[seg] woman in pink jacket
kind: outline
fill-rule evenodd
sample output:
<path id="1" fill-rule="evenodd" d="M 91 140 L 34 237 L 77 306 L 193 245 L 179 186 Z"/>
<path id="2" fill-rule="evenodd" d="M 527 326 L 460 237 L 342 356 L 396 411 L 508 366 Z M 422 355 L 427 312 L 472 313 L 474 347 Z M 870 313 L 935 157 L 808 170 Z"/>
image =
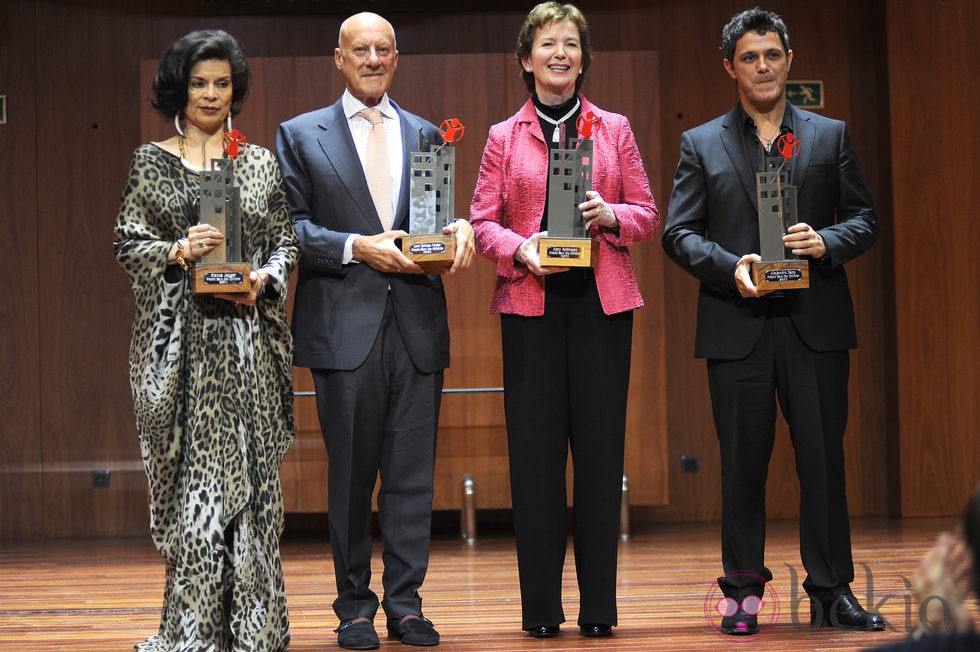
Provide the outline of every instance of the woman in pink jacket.
<path id="1" fill-rule="evenodd" d="M 517 59 L 532 97 L 512 118 L 491 127 L 471 207 L 478 252 L 497 262 L 497 278 L 491 310 L 501 315 L 505 401 L 512 498 L 522 599 L 522 627 L 533 637 L 555 637 L 563 620 L 561 585 L 567 537 L 565 469 L 570 446 L 574 468 L 574 546 L 580 597 L 578 628 L 584 636 L 608 636 L 617 623 L 616 574 L 627 399 L 632 335 L 632 310 L 643 305 L 627 246 L 651 238 L 660 220 L 635 140 L 626 117 L 601 110 L 577 93 L 591 59 L 587 21 L 575 6 L 549 2 L 537 5 L 528 15 L 518 37 Z M 576 118 L 590 112 L 602 119 L 594 134 L 592 190 L 580 207 L 588 234 L 598 243 L 595 269 L 541 267 L 537 243 L 546 232 L 549 150 L 557 145 L 563 124 L 566 138 L 577 137 Z"/>

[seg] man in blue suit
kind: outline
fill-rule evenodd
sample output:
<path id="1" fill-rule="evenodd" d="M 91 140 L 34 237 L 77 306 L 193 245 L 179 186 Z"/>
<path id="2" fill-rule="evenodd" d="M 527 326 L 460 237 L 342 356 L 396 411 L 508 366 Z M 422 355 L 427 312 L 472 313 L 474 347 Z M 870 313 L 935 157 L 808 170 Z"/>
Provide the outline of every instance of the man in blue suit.
<path id="1" fill-rule="evenodd" d="M 277 152 L 302 253 L 294 302 L 295 364 L 311 368 L 315 384 L 319 419 L 329 458 L 329 524 L 338 595 L 332 606 L 340 621 L 338 644 L 347 649 L 374 649 L 380 645 L 373 623 L 380 601 L 370 587 L 372 493 L 379 473 L 378 511 L 384 551 L 383 602 L 389 637 L 410 645 L 437 645 L 440 635 L 423 615 L 419 592 L 428 564 L 436 436 L 444 369 L 449 365 L 449 335 L 444 290 L 440 276 L 429 275 L 401 253 L 396 241 L 407 234 L 410 154 L 421 131 L 428 143 L 441 142 L 436 127 L 399 107 L 386 95 L 399 59 L 391 23 L 376 14 L 362 13 L 349 17 L 341 26 L 334 62 L 345 78 L 346 92 L 334 105 L 283 122 L 277 136 Z M 457 251 L 449 274 L 468 269 L 474 257 L 473 232 L 467 220 L 458 220 L 444 230 L 455 235 Z M 373 138 L 380 135 L 381 158 Z"/>
<path id="2" fill-rule="evenodd" d="M 773 578 L 764 564 L 766 476 L 775 436 L 776 397 L 789 425 L 801 488 L 801 557 L 808 575 L 803 585 L 811 600 L 811 624 L 866 630 L 884 629 L 884 619 L 863 609 L 850 590 L 853 572 L 845 488 L 843 443 L 848 401 L 849 349 L 857 346 L 853 309 L 843 264 L 869 249 L 879 235 L 872 202 L 844 123 L 792 107 L 786 100 L 785 84 L 793 57 L 785 24 L 778 15 L 756 8 L 735 16 L 723 30 L 724 68 L 736 83 L 739 102 L 729 113 L 684 133 L 662 243 L 669 257 L 700 280 L 695 355 L 706 360 L 714 420 L 720 446 L 722 473 L 722 553 L 724 573 L 718 584 L 734 609 L 723 618 L 720 629 L 727 634 L 754 634 L 758 629 L 757 614 L 765 583 Z M 797 188 L 798 222 L 782 237 L 786 249 L 809 262 L 809 288 L 766 292 L 753 285 L 750 263 L 761 260 L 755 173 L 779 156 L 775 145 L 781 135 L 791 132 L 801 144 L 799 156 L 788 161 L 789 183 Z"/>

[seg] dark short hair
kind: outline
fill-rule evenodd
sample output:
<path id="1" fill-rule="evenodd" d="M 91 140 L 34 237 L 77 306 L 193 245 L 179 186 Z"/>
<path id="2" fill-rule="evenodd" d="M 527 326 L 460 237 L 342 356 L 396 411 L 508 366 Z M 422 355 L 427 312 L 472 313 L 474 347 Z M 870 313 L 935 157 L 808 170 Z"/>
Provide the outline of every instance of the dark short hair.
<path id="1" fill-rule="evenodd" d="M 725 59 L 734 63 L 733 58 L 737 41 L 748 32 L 753 31 L 761 35 L 774 31 L 779 37 L 785 53 L 790 51 L 790 41 L 787 28 L 781 17 L 773 12 L 756 7 L 735 15 L 722 30 L 722 49 Z"/>
<path id="2" fill-rule="evenodd" d="M 198 30 L 186 34 L 171 43 L 160 62 L 153 81 L 151 106 L 167 119 L 172 119 L 183 111 L 187 104 L 190 71 L 199 61 L 212 60 L 228 61 L 231 67 L 232 87 L 231 116 L 237 115 L 249 90 L 251 77 L 241 44 L 224 30 Z"/>
<path id="3" fill-rule="evenodd" d="M 577 77 L 575 89 L 577 93 L 584 80 L 584 75 L 591 63 L 592 58 L 588 27 L 588 23 L 580 10 L 572 4 L 560 4 L 554 1 L 537 4 L 528 14 L 518 34 L 516 50 L 516 58 L 521 71 L 521 75 L 530 93 L 535 91 L 535 82 L 533 74 L 523 70 L 523 60 L 529 58 L 537 31 L 541 28 L 553 22 L 566 20 L 570 21 L 578 28 L 582 53 L 582 74 Z"/>

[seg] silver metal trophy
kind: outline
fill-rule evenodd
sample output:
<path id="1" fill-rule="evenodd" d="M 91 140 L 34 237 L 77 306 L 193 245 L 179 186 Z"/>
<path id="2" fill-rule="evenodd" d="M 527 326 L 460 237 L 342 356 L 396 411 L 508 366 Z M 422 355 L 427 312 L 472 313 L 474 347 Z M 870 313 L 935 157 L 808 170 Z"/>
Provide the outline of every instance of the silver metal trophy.
<path id="1" fill-rule="evenodd" d="M 751 269 L 753 284 L 761 290 L 801 289 L 809 287 L 809 263 L 788 251 L 781 239 L 789 227 L 797 223 L 797 189 L 787 182 L 786 162 L 799 153 L 800 143 L 792 133 L 785 133 L 777 141 L 776 146 L 783 159 L 775 169 L 767 169 L 767 160 L 764 149 L 760 151 L 760 166 L 763 170 L 756 174 L 761 261 L 752 263 Z"/>
<path id="2" fill-rule="evenodd" d="M 231 158 L 211 159 L 211 168 L 200 171 L 200 222 L 212 225 L 224 234 L 224 241 L 194 264 L 193 289 L 194 294 L 235 293 L 249 292 L 251 288 L 250 276 L 251 264 L 242 261 L 240 189 L 234 184 L 233 162 Z"/>
<path id="3" fill-rule="evenodd" d="M 458 119 L 454 118 L 441 123 L 440 134 L 445 142 L 436 147 L 427 144 L 419 130 L 418 151 L 411 152 L 409 235 L 403 237 L 401 247 L 404 254 L 431 274 L 445 271 L 452 265 L 456 251 L 454 234 L 443 234 L 443 228 L 450 225 L 455 219 L 454 199 L 455 183 L 455 148 L 446 145 L 456 142 L 462 138 L 465 128 Z"/>
<path id="4" fill-rule="evenodd" d="M 582 212 L 578 207 L 586 198 L 586 192 L 592 189 L 593 142 L 589 137 L 602 121 L 590 112 L 579 116 L 577 127 L 580 138 L 570 139 L 565 147 L 560 146 L 551 150 L 548 183 L 547 237 L 542 237 L 539 242 L 540 266 L 563 267 L 594 267 L 597 261 L 598 245 L 586 231 Z M 565 144 L 563 123 L 560 129 L 560 143 Z"/>

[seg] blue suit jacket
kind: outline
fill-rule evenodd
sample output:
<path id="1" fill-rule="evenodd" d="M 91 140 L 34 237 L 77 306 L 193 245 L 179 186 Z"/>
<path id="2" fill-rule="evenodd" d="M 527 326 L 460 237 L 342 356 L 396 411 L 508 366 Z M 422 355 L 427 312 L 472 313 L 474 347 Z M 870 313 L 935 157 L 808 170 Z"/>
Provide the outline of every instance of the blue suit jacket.
<path id="1" fill-rule="evenodd" d="M 375 235 L 383 230 L 354 146 L 340 100 L 332 106 L 304 114 L 281 124 L 277 136 L 277 153 L 300 246 L 300 255 L 292 324 L 295 343 L 295 365 L 321 369 L 351 370 L 363 363 L 379 330 L 390 288 L 398 325 L 413 362 L 423 372 L 439 371 L 449 365 L 449 334 L 444 290 L 440 276 L 382 273 L 365 264 L 341 264 L 345 240 L 352 233 Z M 436 126 L 395 106 L 400 118 L 405 162 L 398 205 L 394 217 L 394 228 L 408 230 L 409 181 L 408 166 L 420 129 L 429 143 L 441 142 Z"/>
<path id="2" fill-rule="evenodd" d="M 760 252 L 754 170 L 743 145 L 743 134 L 736 107 L 725 115 L 684 133 L 662 241 L 665 251 L 679 265 L 701 280 L 694 354 L 702 358 L 739 359 L 751 353 L 761 333 L 766 309 L 765 300 L 740 297 L 732 279 L 735 265 L 742 255 Z M 878 225 L 870 196 L 844 123 L 786 105 L 793 114 L 794 133 L 801 142 L 801 153 L 791 164 L 790 183 L 797 187 L 798 218 L 820 233 L 828 251 L 820 262 L 809 258 L 810 288 L 784 291 L 794 326 L 806 344 L 817 351 L 844 350 L 857 346 L 852 303 L 843 264 L 867 250 L 878 237 Z"/>

